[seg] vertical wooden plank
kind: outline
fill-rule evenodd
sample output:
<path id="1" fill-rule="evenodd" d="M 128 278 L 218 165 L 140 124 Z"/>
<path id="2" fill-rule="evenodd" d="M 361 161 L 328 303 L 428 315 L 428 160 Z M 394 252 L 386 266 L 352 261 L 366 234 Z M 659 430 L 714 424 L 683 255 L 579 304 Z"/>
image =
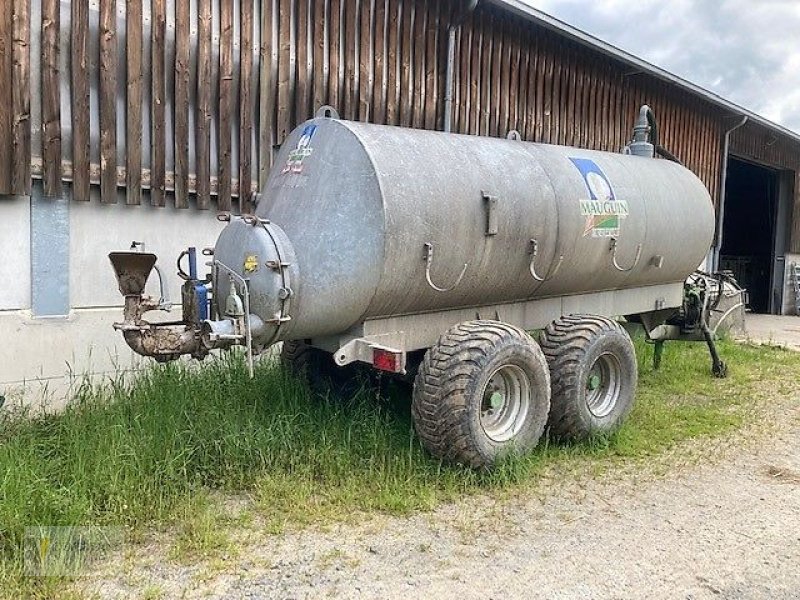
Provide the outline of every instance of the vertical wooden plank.
<path id="1" fill-rule="evenodd" d="M 566 67 L 564 82 L 566 86 L 566 92 L 562 92 L 562 99 L 565 103 L 562 105 L 566 108 L 562 113 L 562 121 L 564 133 L 564 143 L 570 146 L 574 146 L 578 144 L 578 140 L 576 134 L 579 123 L 580 116 L 577 110 L 578 91 L 577 84 L 577 75 L 579 68 L 579 59 L 576 55 L 576 48 L 571 42 L 565 47 Z"/>
<path id="2" fill-rule="evenodd" d="M 462 125 L 463 104 L 466 104 L 463 94 L 463 72 L 462 68 L 463 56 L 461 49 L 466 40 L 467 26 L 463 24 L 454 32 L 453 49 L 453 60 L 452 102 L 451 111 L 452 119 L 450 125 L 452 132 L 460 132 Z M 447 64 L 449 43 L 449 32 L 447 28 L 447 17 L 444 7 L 441 19 L 445 30 L 441 38 L 445 40 L 445 48 L 441 55 L 443 66 Z M 442 109 L 442 119 L 436 122 L 444 127 L 444 103 Z M 447 84 L 446 78 L 441 89 L 446 90 Z"/>
<path id="3" fill-rule="evenodd" d="M 41 82 L 42 104 L 42 125 L 43 187 L 45 196 L 59 196 L 61 192 L 61 146 L 59 65 L 60 5 L 59 0 L 42 0 L 41 46 Z"/>
<path id="4" fill-rule="evenodd" d="M 73 200 L 86 201 L 90 199 L 89 159 L 90 153 L 89 141 L 90 121 L 90 109 L 87 47 L 88 31 L 88 8 L 89 0 L 72 0 L 71 9 L 71 82 L 72 96 L 71 100 L 72 128 L 72 153 L 73 173 L 72 194 Z"/>
<path id="5" fill-rule="evenodd" d="M 151 66 L 151 179 L 150 184 L 151 204 L 160 207 L 165 206 L 165 156 L 166 152 L 165 123 L 165 44 L 166 22 L 166 0 L 152 0 Z"/>
<path id="6" fill-rule="evenodd" d="M 401 5 L 399 0 L 389 0 L 389 13 L 387 19 L 388 37 L 387 48 L 387 95 L 386 122 L 390 125 L 399 125 L 400 82 L 398 57 L 400 53 L 400 9 Z"/>
<path id="7" fill-rule="evenodd" d="M 218 157 L 219 161 L 218 176 L 218 208 L 222 211 L 230 211 L 232 207 L 232 143 L 231 136 L 232 132 L 233 90 L 233 3 L 223 0 L 220 4 L 219 97 Z"/>
<path id="8" fill-rule="evenodd" d="M 470 129 L 471 103 L 471 93 L 472 84 L 471 75 L 472 73 L 471 64 L 473 53 L 474 25 L 474 21 L 471 19 L 461 27 L 460 38 L 459 53 L 461 61 L 460 70 L 460 82 L 459 89 L 460 95 L 459 118 L 459 127 L 455 130 L 461 133 L 469 133 Z"/>
<path id="9" fill-rule="evenodd" d="M 495 137 L 499 134 L 500 112 L 500 107 L 504 99 L 502 95 L 502 59 L 505 46 L 504 41 L 504 17 L 499 17 L 494 20 L 494 26 L 492 29 L 493 40 L 490 71 L 490 81 L 491 85 L 490 102 L 489 136 Z"/>
<path id="10" fill-rule="evenodd" d="M 274 0 L 262 0 L 261 7 L 261 32 L 260 55 L 259 96 L 259 189 L 264 191 L 272 164 L 273 154 L 273 142 L 275 130 L 275 84 L 272 71 L 273 63 L 273 50 L 275 46 L 275 41 L 273 37 L 273 21 L 274 17 L 273 4 Z M 323 5 L 325 0 L 317 0 L 319 5 Z"/>
<path id="11" fill-rule="evenodd" d="M 142 61 L 143 43 L 142 8 L 142 0 L 127 0 L 126 7 L 126 55 L 127 77 L 126 143 L 126 203 L 130 205 L 139 205 L 141 201 L 142 139 L 142 117 L 143 83 Z"/>
<path id="12" fill-rule="evenodd" d="M 597 101 L 602 92 L 601 65 L 599 62 L 592 61 L 589 75 L 587 79 L 587 91 L 588 95 L 586 107 L 588 118 L 586 132 L 586 144 L 589 149 L 597 149 L 597 142 L 596 133 L 597 123 L 596 119 L 597 111 Z"/>
<path id="13" fill-rule="evenodd" d="M 325 0 L 314 0 L 313 35 L 312 41 L 313 45 L 313 104 L 311 109 L 314 114 L 319 108 L 327 103 L 327 82 L 325 64 L 326 32 L 326 21 Z"/>
<path id="14" fill-rule="evenodd" d="M 295 122 L 299 123 L 308 119 L 310 115 L 309 102 L 309 86 L 308 49 L 309 36 L 308 29 L 308 0 L 297 0 L 296 29 L 296 66 L 297 74 L 295 96 Z"/>
<path id="15" fill-rule="evenodd" d="M 577 48 L 570 44 L 569 54 L 570 58 L 569 62 L 570 68 L 568 87 L 567 104 L 567 121 L 568 145 L 580 147 L 580 128 L 582 124 L 581 113 L 581 97 L 582 93 L 581 74 L 583 70 L 581 62 L 581 57 L 577 52 Z"/>
<path id="16" fill-rule="evenodd" d="M 278 61 L 278 115 L 277 144 L 282 144 L 286 137 L 290 133 L 292 117 L 291 89 L 294 75 L 291 68 L 291 10 L 292 0 L 279 0 L 279 23 L 278 42 L 279 46 Z"/>
<path id="17" fill-rule="evenodd" d="M 511 62 L 510 82 L 509 124 L 507 128 L 517 130 L 522 135 L 524 130 L 521 117 L 524 113 L 525 95 L 520 93 L 520 64 L 521 60 L 520 37 L 520 29 L 518 24 L 515 24 L 512 33 Z"/>
<path id="18" fill-rule="evenodd" d="M 100 60 L 99 100 L 100 118 L 100 168 L 101 202 L 105 204 L 117 203 L 117 189 L 116 169 L 117 165 L 116 148 L 116 83 L 117 61 L 116 10 L 116 0 L 101 0 L 100 5 L 99 40 Z"/>
<path id="19" fill-rule="evenodd" d="M 188 163 L 189 137 L 189 124 L 188 120 L 189 106 L 189 67 L 190 17 L 189 2 L 183 1 L 177 1 L 175 7 L 175 38 L 174 93 L 174 112 L 175 202 L 176 208 L 189 208 L 189 167 Z"/>
<path id="20" fill-rule="evenodd" d="M 13 71 L 13 3 L 6 0 L 0 3 L 0 140 L 5 140 L 6 145 L 12 138 L 13 132 L 13 113 L 12 109 L 13 99 L 12 75 Z M 10 151 L 0 153 L 0 194 L 11 194 L 12 155 Z"/>
<path id="21" fill-rule="evenodd" d="M 611 82 L 612 72 L 608 61 L 603 60 L 603 92 L 601 101 L 598 103 L 597 124 L 598 149 L 608 151 L 611 149 L 609 130 L 610 121 L 612 117 L 611 100 Z"/>
<path id="22" fill-rule="evenodd" d="M 446 69 L 448 53 L 448 43 L 449 37 L 448 33 L 449 13 L 448 7 L 450 3 L 446 0 L 439 0 L 436 12 L 436 29 L 433 33 L 433 38 L 435 51 L 432 69 L 434 90 L 432 111 L 433 117 L 433 129 L 443 129 L 444 117 L 444 91 L 446 87 Z M 458 100 L 458 83 L 459 75 L 457 57 L 453 74 L 454 80 L 453 97 L 454 103 Z M 452 116 L 454 124 L 457 120 L 457 105 L 454 104 Z M 454 49 L 458 53 L 459 33 L 457 30 Z"/>
<path id="23" fill-rule="evenodd" d="M 503 26 L 503 30 L 504 45 L 501 57 L 500 76 L 500 90 L 499 115 L 497 135 L 502 137 L 506 136 L 510 127 L 509 116 L 510 118 L 510 105 L 511 101 L 510 94 L 511 62 L 513 54 L 513 30 L 511 22 L 506 20 Z"/>
<path id="24" fill-rule="evenodd" d="M 549 126 L 549 100 L 550 92 L 548 87 L 548 70 L 552 68 L 552 62 L 549 58 L 549 49 L 546 42 L 541 33 L 537 32 L 537 45 L 538 63 L 536 81 L 536 117 L 534 141 L 541 142 L 546 141 L 545 135 L 545 131 Z"/>
<path id="25" fill-rule="evenodd" d="M 438 48 L 439 16 L 440 2 L 429 2 L 429 13 L 426 32 L 426 50 L 425 69 L 424 128 L 432 130 L 437 129 L 437 107 L 439 103 L 438 80 Z"/>
<path id="26" fill-rule="evenodd" d="M 344 20 L 345 44 L 345 78 L 344 101 L 344 119 L 353 120 L 358 119 L 358 108 L 357 103 L 358 93 L 357 80 L 358 56 L 357 37 L 356 30 L 358 22 L 358 0 L 344 0 L 345 4 Z"/>
<path id="27" fill-rule="evenodd" d="M 210 206 L 210 164 L 211 142 L 211 59 L 212 29 L 212 15 L 211 0 L 198 0 L 198 38 L 197 61 L 198 66 L 197 83 L 197 101 L 195 130 L 196 174 L 196 186 L 197 208 L 207 210 Z M 268 1 L 264 3 L 269 5 Z"/>
<path id="28" fill-rule="evenodd" d="M 551 35 L 550 40 L 550 53 L 548 57 L 549 61 L 546 83 L 546 91 L 547 95 L 545 109 L 546 120 L 545 137 L 545 142 L 550 143 L 557 144 L 559 140 L 559 101 L 561 66 L 561 53 L 557 38 Z"/>
<path id="29" fill-rule="evenodd" d="M 402 20 L 401 57 L 400 61 L 401 69 L 400 112 L 400 125 L 406 127 L 411 126 L 413 116 L 412 112 L 413 102 L 412 62 L 414 57 L 413 18 L 413 4 L 407 1 L 400 4 L 402 11 Z"/>
<path id="30" fill-rule="evenodd" d="M 489 14 L 483 23 L 482 42 L 481 70 L 480 79 L 480 102 L 481 110 L 479 130 L 478 135 L 490 136 L 490 126 L 491 106 L 493 98 L 491 91 L 493 42 L 495 37 L 494 30 L 494 20 L 493 15 Z"/>
<path id="31" fill-rule="evenodd" d="M 625 83 L 623 73 L 615 69 L 613 76 L 613 105 L 613 138 L 611 150 L 616 151 L 620 150 L 624 144 L 622 129 L 622 122 L 624 118 L 624 96 L 623 91 Z"/>
<path id="32" fill-rule="evenodd" d="M 522 62 L 520 74 L 520 93 L 525 94 L 525 101 L 524 114 L 522 115 L 523 125 L 521 132 L 525 140 L 532 141 L 535 134 L 536 104 L 536 82 L 535 75 L 538 68 L 537 39 L 526 30 L 521 41 L 524 46 Z"/>
<path id="33" fill-rule="evenodd" d="M 577 83 L 577 87 L 578 93 L 576 97 L 577 113 L 580 117 L 580 121 L 577 136 L 579 143 L 579 147 L 585 148 L 589 147 L 588 137 L 590 118 L 589 119 L 590 112 L 591 74 L 594 69 L 594 65 L 584 57 L 579 54 L 579 60 L 580 68 L 578 72 Z"/>
<path id="34" fill-rule="evenodd" d="M 341 0 L 330 0 L 329 18 L 330 22 L 329 29 L 329 98 L 328 103 L 341 113 L 339 114 L 344 114 L 341 98 L 340 85 L 341 57 L 341 40 L 342 36 L 341 25 Z"/>
<path id="35" fill-rule="evenodd" d="M 387 24 L 386 0 L 375 0 L 374 31 L 374 76 L 372 93 L 374 110 L 374 122 L 383 125 L 386 121 L 386 92 L 387 88 L 386 65 L 386 28 L 392 24 Z"/>
<path id="36" fill-rule="evenodd" d="M 13 0 L 13 88 L 12 97 L 13 125 L 12 194 L 29 195 L 31 191 L 31 171 L 30 167 L 31 157 L 30 80 L 30 0 Z"/>
<path id="37" fill-rule="evenodd" d="M 373 56 L 371 34 L 372 13 L 370 0 L 362 0 L 360 13 L 359 58 L 359 68 L 358 119 L 365 122 L 370 121 L 372 113 L 372 106 L 370 73 L 373 67 Z"/>
<path id="38" fill-rule="evenodd" d="M 422 128 L 424 124 L 425 90 L 425 48 L 428 12 L 429 11 L 428 2 L 425 2 L 416 7 L 414 23 L 414 50 L 413 73 L 413 82 L 414 90 L 412 104 L 413 119 L 411 124 L 415 128 Z"/>
<path id="39" fill-rule="evenodd" d="M 240 120 L 239 145 L 239 208 L 241 213 L 252 213 L 252 170 L 251 166 L 252 152 L 253 112 L 252 77 L 253 51 L 254 17 L 254 0 L 240 0 L 240 104 L 239 108 Z"/>
<path id="40" fill-rule="evenodd" d="M 469 130 L 464 132 L 476 135 L 480 134 L 481 110 L 482 99 L 481 94 L 481 70 L 483 58 L 483 41 L 484 29 L 481 23 L 473 12 L 472 25 L 472 30 L 473 28 L 470 67 L 469 90 L 470 102 Z"/>

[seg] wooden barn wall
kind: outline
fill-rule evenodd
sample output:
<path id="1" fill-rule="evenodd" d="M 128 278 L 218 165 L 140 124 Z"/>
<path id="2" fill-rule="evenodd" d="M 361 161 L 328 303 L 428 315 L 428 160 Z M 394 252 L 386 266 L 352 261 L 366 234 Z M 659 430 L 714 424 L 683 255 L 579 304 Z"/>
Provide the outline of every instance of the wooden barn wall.
<path id="1" fill-rule="evenodd" d="M 743 158 L 781 169 L 796 170 L 800 167 L 800 144 L 772 132 L 760 125 L 753 123 L 748 123 L 734 131 L 731 135 L 730 146 L 730 153 Z"/>
<path id="2" fill-rule="evenodd" d="M 102 202 L 115 202 L 121 189 L 128 204 L 142 203 L 142 189 L 151 190 L 146 201 L 163 206 L 249 210 L 250 192 L 266 179 L 274 154 L 289 132 L 324 103 L 336 107 L 343 118 L 439 130 L 443 125 L 448 26 L 456 0 L 66 0 L 8 0 L 0 11 L 0 138 L 14 141 L 0 157 L 0 193 L 28 193 L 31 176 L 44 179 L 46 194 L 59 195 L 62 181 L 72 181 L 72 198 L 88 201 L 90 188 L 98 187 Z M 721 112 L 704 101 L 490 5 L 480 7 L 458 31 L 455 57 L 454 132 L 503 137 L 514 128 L 524 139 L 617 151 L 627 142 L 640 104 L 649 103 L 655 110 L 661 126 L 661 142 L 696 172 L 717 200 L 723 123 Z"/>

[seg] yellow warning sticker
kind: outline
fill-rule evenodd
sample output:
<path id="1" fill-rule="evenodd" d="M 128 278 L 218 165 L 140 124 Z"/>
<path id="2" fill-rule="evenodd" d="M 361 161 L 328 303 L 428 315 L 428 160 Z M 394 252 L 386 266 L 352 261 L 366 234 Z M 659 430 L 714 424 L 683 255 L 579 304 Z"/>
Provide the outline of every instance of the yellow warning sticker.
<path id="1" fill-rule="evenodd" d="M 258 255 L 248 255 L 245 260 L 243 266 L 245 274 L 252 274 L 258 271 L 259 265 Z"/>

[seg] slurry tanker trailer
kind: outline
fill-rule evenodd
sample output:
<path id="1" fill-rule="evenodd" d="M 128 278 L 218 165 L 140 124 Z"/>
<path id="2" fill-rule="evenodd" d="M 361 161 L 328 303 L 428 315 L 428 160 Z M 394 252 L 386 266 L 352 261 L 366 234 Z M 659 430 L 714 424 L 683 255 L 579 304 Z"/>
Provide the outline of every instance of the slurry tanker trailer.
<path id="1" fill-rule="evenodd" d="M 282 146 L 254 214 L 218 216 L 226 224 L 213 249 L 202 249 L 211 273 L 200 279 L 194 247 L 178 257 L 178 274 L 184 279 L 181 322 L 147 322 L 145 312 L 162 309 L 164 303 L 143 293 L 157 256 L 135 251 L 110 254 L 125 303 L 124 321 L 115 325 L 135 352 L 166 362 L 187 354 L 200 359 L 215 349 L 245 348 L 251 370 L 253 355 L 281 341 L 283 363 L 315 384 L 324 381 L 343 387 L 365 365 L 413 381 L 412 415 L 420 441 L 436 457 L 477 467 L 490 465 L 509 451 L 524 452 L 536 446 L 547 426 L 554 437 L 579 439 L 617 429 L 631 409 L 637 385 L 637 364 L 631 339 L 615 316 L 642 323 L 651 340 L 697 339 L 709 342 L 715 375 L 725 375 L 708 327 L 709 314 L 729 286 L 721 276 L 692 275 L 710 250 L 715 222 L 712 201 L 701 181 L 659 144 L 653 112 L 645 105 L 634 128 L 632 141 L 621 154 L 519 141 L 518 135 L 497 139 L 343 121 L 328 107 L 296 129 Z M 541 330 L 537 341 L 527 331 Z"/>

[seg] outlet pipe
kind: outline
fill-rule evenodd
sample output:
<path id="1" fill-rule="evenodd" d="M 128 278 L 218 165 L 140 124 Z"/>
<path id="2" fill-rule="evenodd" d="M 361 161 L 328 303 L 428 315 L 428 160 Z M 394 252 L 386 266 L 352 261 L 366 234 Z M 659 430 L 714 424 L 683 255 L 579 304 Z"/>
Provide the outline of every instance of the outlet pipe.
<path id="1" fill-rule="evenodd" d="M 478 0 L 468 0 L 464 9 L 460 14 L 456 15 L 448 28 L 448 47 L 446 77 L 445 96 L 444 117 L 443 130 L 446 132 L 451 132 L 453 119 L 452 114 L 453 108 L 454 86 L 455 50 L 456 34 L 457 31 L 469 15 L 474 11 L 478 4 Z"/>
<path id="2" fill-rule="evenodd" d="M 712 271 L 717 272 L 719 268 L 720 257 L 723 240 L 723 228 L 725 212 L 725 202 L 727 187 L 728 162 L 730 146 L 730 138 L 732 133 L 747 123 L 749 117 L 745 114 L 740 122 L 725 132 L 722 158 L 719 209 L 717 210 L 716 239 L 712 255 Z"/>

